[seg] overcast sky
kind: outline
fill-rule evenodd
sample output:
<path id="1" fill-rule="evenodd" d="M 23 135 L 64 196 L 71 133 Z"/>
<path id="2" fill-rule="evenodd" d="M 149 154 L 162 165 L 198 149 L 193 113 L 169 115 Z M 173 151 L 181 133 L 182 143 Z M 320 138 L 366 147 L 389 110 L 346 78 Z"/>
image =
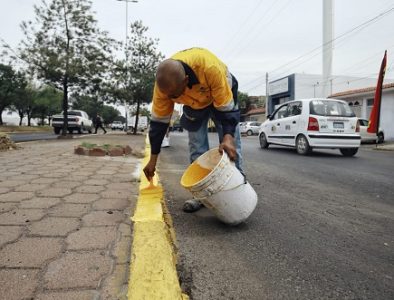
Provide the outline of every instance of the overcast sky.
<path id="1" fill-rule="evenodd" d="M 148 35 L 159 39 L 159 50 L 167 57 L 180 50 L 196 46 L 207 48 L 213 52 L 229 66 L 230 70 L 239 80 L 240 91 L 246 92 L 250 95 L 265 95 L 265 73 L 269 72 L 270 81 L 294 73 L 320 74 L 322 70 L 321 50 L 317 50 L 292 63 L 297 58 L 322 45 L 322 0 L 201 0 L 197 1 L 177 0 L 139 0 L 139 3 L 129 3 L 129 21 L 142 20 L 143 24 L 149 28 Z M 338 37 L 355 28 L 351 33 L 335 41 L 333 75 L 348 75 L 364 77 L 376 77 L 385 49 L 389 50 L 386 78 L 394 78 L 393 54 L 394 50 L 394 0 L 342 0 L 334 2 L 335 15 L 334 36 Z M 14 48 L 23 37 L 19 25 L 23 20 L 34 20 L 33 4 L 39 4 L 42 0 L 0 0 L 0 37 Z M 100 27 L 108 32 L 114 38 L 124 41 L 125 37 L 126 15 L 125 3 L 114 0 L 94 0 L 93 6 Z M 382 18 L 377 16 L 388 11 Z M 365 26 L 357 28 L 364 22 Z"/>

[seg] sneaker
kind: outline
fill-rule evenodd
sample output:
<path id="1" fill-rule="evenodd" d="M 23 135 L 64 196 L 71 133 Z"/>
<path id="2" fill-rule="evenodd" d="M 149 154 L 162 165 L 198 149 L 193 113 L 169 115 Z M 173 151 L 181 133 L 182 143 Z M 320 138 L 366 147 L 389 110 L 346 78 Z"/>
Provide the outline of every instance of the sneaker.
<path id="1" fill-rule="evenodd" d="M 183 211 L 188 213 L 192 213 L 197 211 L 201 209 L 203 206 L 203 205 L 200 201 L 193 199 L 185 201 L 185 202 L 183 206 Z"/>

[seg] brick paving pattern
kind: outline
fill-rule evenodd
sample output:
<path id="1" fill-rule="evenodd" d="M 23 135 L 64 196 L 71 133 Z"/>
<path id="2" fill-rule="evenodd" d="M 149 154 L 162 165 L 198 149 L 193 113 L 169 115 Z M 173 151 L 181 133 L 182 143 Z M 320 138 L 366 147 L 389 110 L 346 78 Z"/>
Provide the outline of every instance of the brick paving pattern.
<path id="1" fill-rule="evenodd" d="M 89 136 L 76 139 L 26 143 L 22 145 L 23 149 L 0 153 L 0 299 L 14 300 L 29 299 L 39 300 L 62 299 L 94 300 L 115 299 L 126 299 L 129 271 L 132 230 L 130 220 L 138 194 L 138 174 L 135 172 L 140 161 L 136 156 L 131 155 L 124 157 L 94 157 L 74 155 L 74 147 L 83 142 L 102 144 L 106 143 L 128 145 L 140 152 L 144 149 L 144 136 L 108 135 L 102 136 Z"/>

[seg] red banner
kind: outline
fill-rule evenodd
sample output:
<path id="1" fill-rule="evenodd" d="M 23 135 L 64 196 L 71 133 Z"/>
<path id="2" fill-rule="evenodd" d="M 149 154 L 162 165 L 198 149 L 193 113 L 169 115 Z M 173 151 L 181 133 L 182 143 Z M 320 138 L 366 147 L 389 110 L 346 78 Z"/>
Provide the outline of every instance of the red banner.
<path id="1" fill-rule="evenodd" d="M 387 55 L 387 51 L 386 49 L 381 65 L 378 80 L 374 98 L 373 107 L 371 111 L 367 132 L 372 133 L 376 133 L 377 135 L 379 130 L 380 116 L 381 101 L 382 93 L 382 89 L 385 72 L 386 68 Z"/>

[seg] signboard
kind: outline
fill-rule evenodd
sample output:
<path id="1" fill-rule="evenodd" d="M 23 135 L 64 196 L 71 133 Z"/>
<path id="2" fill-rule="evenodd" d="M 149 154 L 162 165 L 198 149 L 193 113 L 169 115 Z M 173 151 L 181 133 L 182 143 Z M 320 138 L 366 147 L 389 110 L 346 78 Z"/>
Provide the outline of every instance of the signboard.
<path id="1" fill-rule="evenodd" d="M 289 85 L 288 82 L 288 77 L 282 79 L 269 83 L 269 96 L 274 95 L 286 92 L 288 92 Z"/>

